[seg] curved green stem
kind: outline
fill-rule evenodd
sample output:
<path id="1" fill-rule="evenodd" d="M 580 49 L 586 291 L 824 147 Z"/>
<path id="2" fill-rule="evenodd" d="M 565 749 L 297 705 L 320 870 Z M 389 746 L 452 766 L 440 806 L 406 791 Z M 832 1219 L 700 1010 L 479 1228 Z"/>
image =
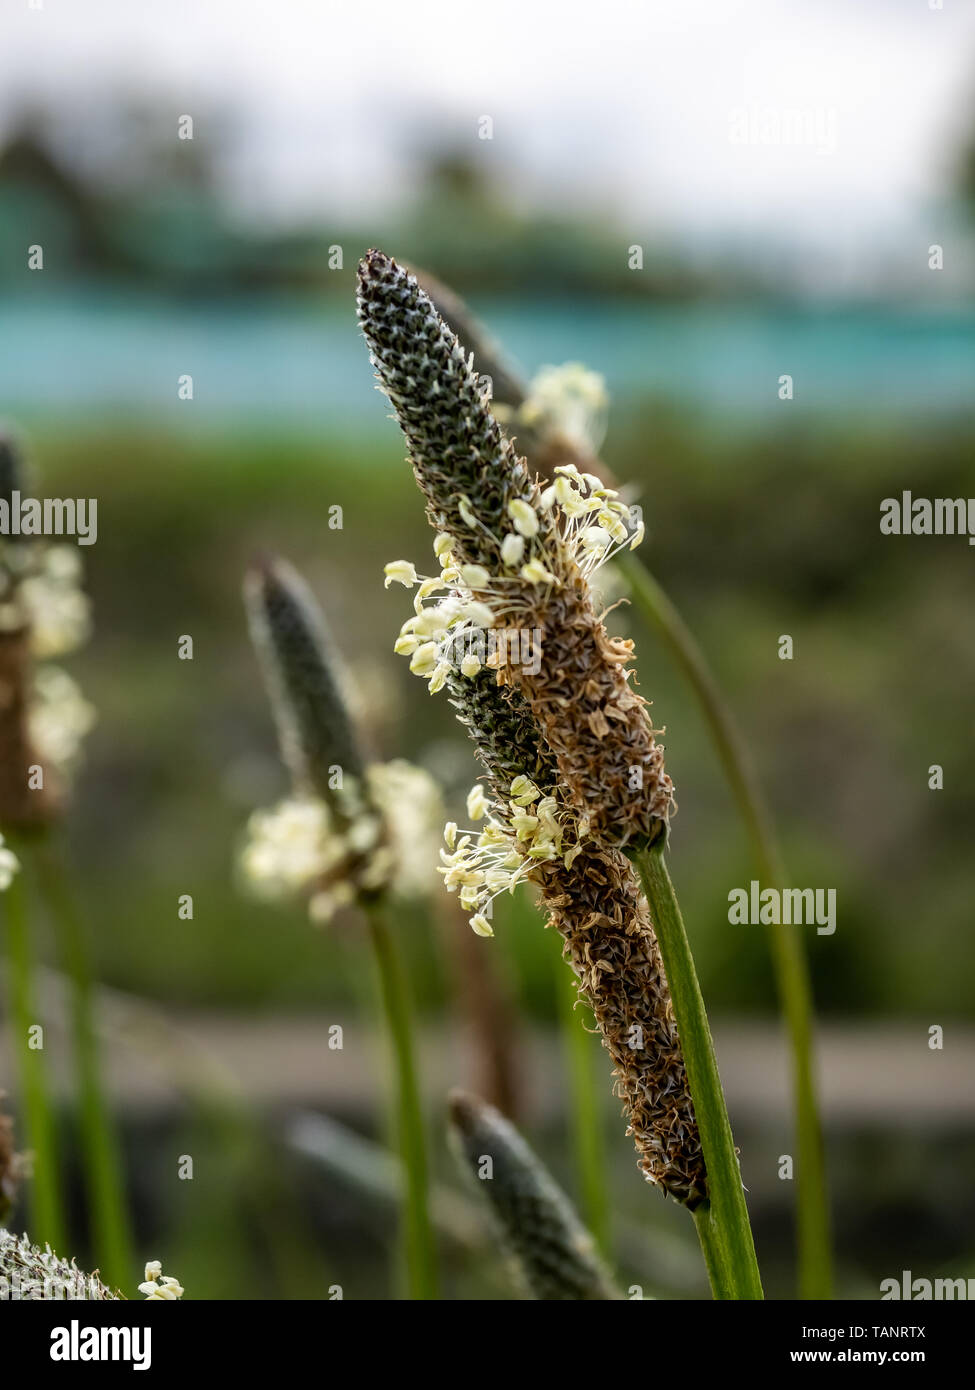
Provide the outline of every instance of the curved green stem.
<path id="1" fill-rule="evenodd" d="M 424 1119 L 417 1080 L 407 978 L 381 902 L 372 901 L 366 911 L 379 977 L 381 996 L 389 1034 L 396 1079 L 397 1136 L 405 1173 L 404 1246 L 410 1296 L 418 1300 L 437 1299 L 437 1259 L 436 1244 L 429 1211 L 429 1179 Z"/>
<path id="2" fill-rule="evenodd" d="M 585 1223 L 604 1256 L 610 1257 L 610 1207 L 606 1176 L 608 1170 L 600 1101 L 601 1091 L 596 1082 L 592 1038 L 585 1028 L 575 1006 L 579 996 L 574 975 L 559 958 L 556 982 L 562 1026 L 562 1035 L 569 1072 L 572 1119 L 572 1137 L 581 1198 L 580 1204 Z"/>
<path id="3" fill-rule="evenodd" d="M 790 1046 L 795 1112 L 797 1159 L 797 1218 L 799 1289 L 802 1299 L 828 1299 L 832 1294 L 830 1223 L 823 1136 L 814 1063 L 813 999 L 805 951 L 798 935 L 780 923 L 768 926 L 769 949 Z M 625 552 L 616 559 L 631 587 L 633 600 L 664 642 L 696 694 L 748 834 L 759 875 L 766 886 L 787 887 L 787 875 L 768 810 L 734 721 L 700 648 L 675 606 L 638 557 Z"/>
<path id="4" fill-rule="evenodd" d="M 94 983 L 84 929 L 72 897 L 61 855 L 46 838 L 33 851 L 40 889 L 54 928 L 58 952 L 71 983 L 71 1016 L 80 1101 L 80 1136 L 90 1205 L 94 1254 L 104 1281 L 121 1289 L 129 1287 L 135 1273 L 130 1225 L 125 1197 L 126 1187 L 116 1128 L 102 1083 L 97 1034 L 93 1009 Z"/>
<path id="5" fill-rule="evenodd" d="M 26 1134 L 33 1156 L 33 1173 L 30 1188 L 32 1237 L 36 1243 L 48 1243 L 56 1250 L 68 1249 L 64 1212 L 59 1184 L 55 1121 L 44 1051 L 31 1045 L 31 1029 L 39 1022 L 33 995 L 33 975 L 34 963 L 26 886 L 24 880 L 24 842 L 8 835 L 8 841 L 21 863 L 21 868 L 2 897 L 7 927 L 7 942 L 10 965 L 10 999 L 13 1051 L 20 1069 Z"/>
<path id="6" fill-rule="evenodd" d="M 695 1218 L 715 1299 L 751 1300 L 764 1298 L 736 1152 L 713 1047 L 709 1024 L 680 910 L 666 866 L 663 844 L 632 854 L 651 911 L 670 990 L 706 1166 L 709 1198 L 706 1211 Z"/>

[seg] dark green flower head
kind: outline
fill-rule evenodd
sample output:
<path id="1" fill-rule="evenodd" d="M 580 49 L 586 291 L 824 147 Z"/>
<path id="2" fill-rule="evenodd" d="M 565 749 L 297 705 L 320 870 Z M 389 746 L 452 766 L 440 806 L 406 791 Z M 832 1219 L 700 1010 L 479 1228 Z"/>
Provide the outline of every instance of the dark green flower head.
<path id="1" fill-rule="evenodd" d="M 391 401 L 407 441 L 417 481 L 427 501 L 430 524 L 454 537 L 454 553 L 461 562 L 500 568 L 502 539 L 511 528 L 509 503 L 534 496 L 527 468 L 489 410 L 487 386 L 476 374 L 467 355 L 414 277 L 377 249 L 369 251 L 359 266 L 357 310 L 381 387 Z"/>
<path id="2" fill-rule="evenodd" d="M 456 1091 L 450 1097 L 450 1132 L 462 1166 L 470 1175 L 489 1206 L 499 1241 L 509 1256 L 520 1284 L 535 1299 L 550 1301 L 613 1301 L 620 1297 L 600 1259 L 593 1238 L 580 1221 L 568 1199 L 515 1128 L 498 1111 L 476 1097 Z"/>
<path id="3" fill-rule="evenodd" d="M 279 735 L 282 756 L 298 791 L 313 792 L 341 813 L 332 787 L 353 778 L 361 787 L 366 766 L 341 688 L 338 659 L 322 613 L 301 576 L 285 560 L 273 559 L 256 563 L 245 577 L 244 594 L 252 639 L 260 660 Z"/>

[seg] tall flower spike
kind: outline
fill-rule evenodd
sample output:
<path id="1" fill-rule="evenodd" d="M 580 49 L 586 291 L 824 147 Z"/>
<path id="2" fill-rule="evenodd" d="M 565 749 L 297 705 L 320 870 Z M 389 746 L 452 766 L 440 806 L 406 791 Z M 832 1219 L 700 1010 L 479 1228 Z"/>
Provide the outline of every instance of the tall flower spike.
<path id="1" fill-rule="evenodd" d="M 441 320 L 415 278 L 378 250 L 371 250 L 359 265 L 358 314 L 381 385 L 392 403 L 406 438 L 418 483 L 426 498 L 432 526 L 453 536 L 456 559 L 464 563 L 501 565 L 501 539 L 511 528 L 509 502 L 530 499 L 533 491 L 527 468 L 486 406 L 484 384 L 478 379 L 457 339 Z"/>
<path id="2" fill-rule="evenodd" d="M 646 1179 L 693 1210 L 707 1194 L 706 1172 L 667 980 L 647 908 L 631 866 L 623 853 L 585 841 L 567 857 L 542 860 L 532 866 L 528 875 L 538 886 L 552 926 L 558 930 L 584 999 L 592 1009 L 604 1046 L 613 1061 L 616 1086 Z M 454 672 L 448 679 L 450 699 L 473 740 L 498 806 L 503 806 L 512 776 L 527 771 L 543 796 L 557 791 L 555 760 L 541 742 L 530 708 L 518 691 L 498 687 L 485 670 L 469 680 Z"/>
<path id="3" fill-rule="evenodd" d="M 245 577 L 244 594 L 252 639 L 260 660 L 279 735 L 282 756 L 298 790 L 318 794 L 326 803 L 334 803 L 335 768 L 345 777 L 363 779 L 365 763 L 340 687 L 338 660 L 322 614 L 304 580 L 290 564 L 277 558 L 257 562 Z"/>
<path id="4" fill-rule="evenodd" d="M 358 312 L 380 382 L 395 408 L 432 524 L 445 539 L 445 585 L 456 572 L 466 587 L 462 592 L 490 614 L 490 626 L 506 625 L 542 634 L 541 663 L 512 662 L 499 668 L 498 680 L 518 685 L 528 699 L 544 740 L 557 758 L 561 779 L 580 813 L 588 816 L 593 834 L 607 844 L 630 849 L 648 846 L 666 833 L 674 792 L 643 701 L 628 684 L 632 643 L 611 638 L 596 613 L 587 575 L 621 545 L 637 543 L 624 521 L 626 507 L 594 476 L 563 465 L 554 484 L 542 491 L 490 412 L 484 391 L 466 355 L 414 278 L 375 249 L 359 265 Z M 436 644 L 429 643 L 415 653 L 416 669 L 439 673 Z M 426 582 L 418 600 L 431 593 Z"/>
<path id="5" fill-rule="evenodd" d="M 612 1301 L 620 1298 L 597 1252 L 593 1238 L 580 1221 L 567 1198 L 515 1128 L 499 1112 L 474 1096 L 454 1091 L 449 1102 L 451 1136 L 461 1162 L 489 1204 L 499 1241 L 509 1256 L 518 1282 L 531 1297 L 548 1301 Z"/>
<path id="6" fill-rule="evenodd" d="M 53 545 L 37 537 L 7 536 L 0 538 L 0 826 L 28 829 L 55 821 L 63 809 L 67 769 L 95 715 L 67 674 L 48 666 L 35 667 L 35 658 L 58 654 L 79 644 L 88 634 L 88 602 L 77 586 L 77 556 L 72 546 Z M 24 489 L 25 465 L 20 445 L 10 433 L 0 434 L 0 499 L 10 506 L 13 493 Z M 40 766 L 43 780 L 29 771 Z"/>
<path id="7" fill-rule="evenodd" d="M 554 376 L 563 379 L 569 374 L 578 382 L 580 373 L 602 397 L 598 404 L 600 413 L 606 410 L 605 390 L 599 377 L 572 363 L 563 368 L 543 369 L 529 384 L 523 381 L 484 327 L 459 295 L 425 270 L 414 268 L 419 285 L 429 297 L 439 317 L 457 337 L 462 349 L 473 353 L 479 376 L 491 378 L 491 411 L 509 434 L 516 435 L 531 466 L 548 482 L 555 478 L 557 466 L 568 464 L 599 474 L 609 484 L 613 483 L 604 461 L 595 458 L 591 447 L 581 448 L 579 438 L 569 438 L 565 430 L 569 422 L 564 410 L 552 413 L 549 387 Z"/>
<path id="8" fill-rule="evenodd" d="M 367 766 L 341 689 L 338 662 L 321 610 L 299 574 L 283 560 L 264 560 L 245 576 L 244 592 L 251 633 L 264 674 L 286 767 L 292 775 L 294 795 L 269 810 L 259 810 L 251 817 L 241 863 L 245 880 L 258 894 L 270 898 L 305 896 L 314 920 L 327 922 L 339 909 L 391 888 L 407 897 L 421 896 L 431 888 L 423 846 L 440 814 L 440 797 L 429 775 L 402 760 Z"/>
<path id="9" fill-rule="evenodd" d="M 493 407 L 516 409 L 524 400 L 524 391 L 514 371 L 505 360 L 501 347 L 491 338 L 484 326 L 475 319 L 469 308 L 459 295 L 428 272 L 417 267 L 407 267 L 414 273 L 421 288 L 429 297 L 441 319 L 462 345 L 473 353 L 481 378 L 489 378 Z"/>

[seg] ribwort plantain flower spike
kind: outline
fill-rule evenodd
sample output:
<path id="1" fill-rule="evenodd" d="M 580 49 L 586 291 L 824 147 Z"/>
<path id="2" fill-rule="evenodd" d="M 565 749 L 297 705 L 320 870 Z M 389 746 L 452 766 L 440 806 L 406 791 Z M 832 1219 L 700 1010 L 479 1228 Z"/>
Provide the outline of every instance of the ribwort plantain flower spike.
<path id="1" fill-rule="evenodd" d="M 499 1242 L 508 1255 L 516 1281 L 531 1298 L 548 1301 L 613 1301 L 621 1298 L 599 1256 L 592 1236 L 583 1226 L 567 1198 L 515 1128 L 498 1111 L 476 1097 L 455 1091 L 449 1099 L 450 1134 L 461 1166 L 468 1173 L 488 1203 Z"/>
<path id="2" fill-rule="evenodd" d="M 637 544 L 643 532 L 614 491 L 572 464 L 559 466 L 553 483 L 542 489 L 499 426 L 471 362 L 414 278 L 381 252 L 369 251 L 359 267 L 358 312 L 381 386 L 391 401 L 408 443 L 412 465 L 438 537 L 439 577 L 419 578 L 415 615 L 404 628 L 397 649 L 411 655 L 413 670 L 429 679 L 432 692 L 443 687 L 450 664 L 445 648 L 481 628 L 508 627 L 541 634 L 541 662 L 498 661 L 496 678 L 523 691 L 546 743 L 557 759 L 561 782 L 592 835 L 606 844 L 635 851 L 665 837 L 673 802 L 673 788 L 643 700 L 629 685 L 632 643 L 611 638 L 597 615 L 589 578 L 618 549 Z"/>
<path id="3" fill-rule="evenodd" d="M 602 563 L 642 538 L 642 523 L 586 464 L 580 451 L 596 442 L 604 400 L 587 374 L 556 374 L 507 412 L 510 425 L 524 413 L 532 446 L 551 479 L 543 488 L 504 438 L 465 353 L 411 277 L 377 251 L 359 265 L 359 315 L 382 386 L 394 405 L 437 538 L 440 579 L 418 577 L 415 611 L 396 644 L 434 692 L 448 685 L 455 670 L 470 682 L 485 664 L 472 644 L 471 629 L 486 627 L 498 683 L 523 695 L 541 746 L 554 756 L 559 777 L 550 790 L 533 782 L 528 798 L 516 794 L 516 782 L 492 776 L 496 799 L 478 840 L 451 827 L 444 877 L 476 911 L 471 925 L 486 934 L 489 896 L 525 876 L 554 875 L 557 887 L 544 896 L 569 919 L 560 926 L 582 985 L 619 975 L 625 998 L 662 997 L 652 979 L 671 976 L 673 1032 L 687 1099 L 667 1120 L 654 1115 L 648 1140 L 676 1148 L 679 1165 L 663 1184 L 692 1210 L 716 1298 L 762 1298 L 762 1288 L 734 1144 L 695 967 L 664 857 L 674 792 L 643 700 L 629 686 L 632 643 L 612 640 L 604 627 L 590 580 Z M 628 950 L 652 907 L 659 972 Z M 518 655 L 513 662 L 498 640 L 505 625 L 519 633 Z M 541 641 L 540 659 L 525 660 L 520 638 L 527 632 Z M 626 939 L 604 954 L 614 921 Z M 616 1028 L 599 1023 L 611 1052 Z"/>
<path id="4" fill-rule="evenodd" d="M 390 890 L 412 898 L 430 890 L 423 845 L 429 840 L 441 806 L 437 789 L 427 774 L 400 759 L 387 764 L 367 764 L 345 701 L 336 652 L 319 607 L 299 574 L 283 560 L 261 560 L 245 577 L 244 592 L 251 633 L 263 672 L 278 731 L 283 760 L 292 777 L 293 794 L 275 807 L 253 813 L 241 859 L 244 878 L 253 890 L 267 898 L 305 896 L 313 920 L 326 923 L 340 910 Z"/>
<path id="5" fill-rule="evenodd" d="M 342 814 L 341 802 L 335 797 L 336 775 L 362 780 L 366 764 L 343 697 L 337 654 L 323 615 L 304 580 L 291 565 L 280 559 L 261 559 L 251 569 L 245 578 L 244 593 L 252 640 L 260 660 L 279 735 L 282 756 L 297 790 L 316 794 Z"/>

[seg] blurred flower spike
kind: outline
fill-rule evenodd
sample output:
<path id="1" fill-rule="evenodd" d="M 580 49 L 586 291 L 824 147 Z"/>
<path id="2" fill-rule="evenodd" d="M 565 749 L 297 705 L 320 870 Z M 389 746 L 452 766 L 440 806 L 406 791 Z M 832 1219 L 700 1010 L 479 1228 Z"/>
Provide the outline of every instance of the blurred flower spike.
<path id="1" fill-rule="evenodd" d="M 252 639 L 259 658 L 278 731 L 282 756 L 292 778 L 292 794 L 272 808 L 256 811 L 249 821 L 240 863 L 245 882 L 257 895 L 272 899 L 305 898 L 313 921 L 328 922 L 338 911 L 387 892 L 410 898 L 429 894 L 441 802 L 435 783 L 425 772 L 402 760 L 368 765 L 347 707 L 339 661 L 321 612 L 305 582 L 290 564 L 276 558 L 255 564 L 244 579 L 245 602 Z"/>
<path id="2" fill-rule="evenodd" d="M 62 808 L 65 790 L 76 770 L 83 740 L 95 722 L 95 711 L 71 676 L 50 662 L 80 648 L 91 634 L 91 603 L 81 587 L 82 569 L 76 546 L 29 535 L 0 537 L 0 824 L 14 828 L 27 828 L 55 820 Z M 24 488 L 25 470 L 21 449 L 13 436 L 2 434 L 0 438 L 0 496 Z M 28 771 L 39 765 L 43 778 L 29 780 Z"/>

